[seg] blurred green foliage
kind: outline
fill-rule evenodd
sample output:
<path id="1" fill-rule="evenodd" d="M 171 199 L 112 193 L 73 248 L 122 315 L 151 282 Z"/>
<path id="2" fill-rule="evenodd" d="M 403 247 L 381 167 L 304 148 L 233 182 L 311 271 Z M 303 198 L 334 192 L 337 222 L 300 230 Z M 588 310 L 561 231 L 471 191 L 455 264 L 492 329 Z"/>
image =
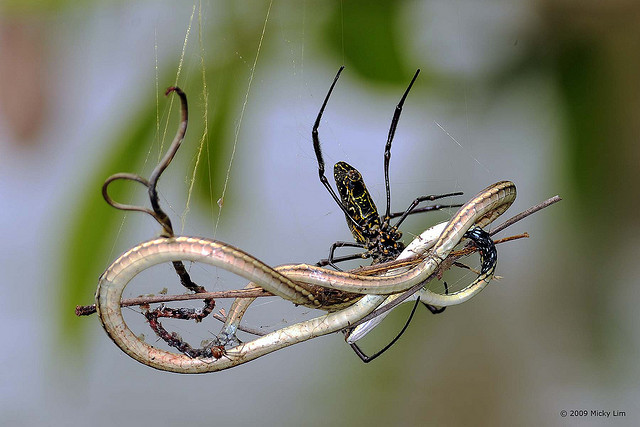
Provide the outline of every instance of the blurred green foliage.
<path id="1" fill-rule="evenodd" d="M 344 60 L 344 65 L 353 69 L 364 79 L 374 83 L 402 83 L 406 78 L 406 74 L 413 72 L 414 64 L 408 72 L 404 58 L 403 33 L 398 21 L 398 16 L 402 1 L 379 2 L 372 2 L 364 0 L 342 1 L 338 7 L 334 7 L 326 31 L 326 39 L 333 55 Z"/>
<path id="2" fill-rule="evenodd" d="M 90 301 L 96 281 L 96 272 L 102 271 L 105 267 L 100 265 L 101 257 L 95 254 L 107 254 L 112 244 L 110 237 L 115 234 L 121 221 L 103 199 L 100 189 L 105 179 L 112 174 L 118 172 L 136 170 L 148 149 L 147 141 L 153 141 L 156 128 L 155 102 L 146 103 L 146 108 L 138 113 L 121 134 L 118 134 L 112 145 L 113 149 L 110 156 L 104 158 L 102 166 L 96 169 L 91 177 L 87 178 L 85 189 L 77 204 L 77 209 L 69 220 L 70 227 L 67 233 L 66 245 L 62 261 L 60 295 L 62 306 L 62 330 L 67 338 L 80 336 L 78 332 L 83 323 L 73 316 L 75 305 L 81 302 Z M 133 190 L 139 191 L 145 187 L 135 184 L 110 188 L 110 196 L 117 201 L 130 200 Z"/>
<path id="3" fill-rule="evenodd" d="M 559 85 L 563 98 L 567 100 L 565 119 L 567 127 L 569 162 L 569 176 L 583 205 L 593 209 L 609 209 L 605 206 L 592 203 L 593 194 L 603 194 L 610 185 L 607 168 L 597 167 L 606 157 L 607 145 L 602 143 L 606 140 L 607 123 L 611 119 L 610 115 L 615 113 L 608 97 L 607 83 L 611 79 L 606 73 L 606 63 L 603 63 L 603 53 L 596 44 L 582 41 L 565 44 L 562 54 L 558 56 L 557 67 L 557 74 Z M 593 167 L 584 167 L 589 164 Z"/>

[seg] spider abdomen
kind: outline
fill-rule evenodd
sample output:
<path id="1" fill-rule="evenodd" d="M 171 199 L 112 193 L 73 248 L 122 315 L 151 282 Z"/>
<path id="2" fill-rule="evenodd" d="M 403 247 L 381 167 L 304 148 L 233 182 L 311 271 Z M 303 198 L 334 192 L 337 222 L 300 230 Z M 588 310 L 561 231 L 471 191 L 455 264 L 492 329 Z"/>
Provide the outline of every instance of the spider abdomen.
<path id="1" fill-rule="evenodd" d="M 335 164 L 334 169 L 334 177 L 339 194 L 344 205 L 356 224 L 347 217 L 347 223 L 355 240 L 361 243 L 367 243 L 373 236 L 377 235 L 380 228 L 380 220 L 376 205 L 366 187 L 361 174 L 354 167 L 342 161 Z"/>

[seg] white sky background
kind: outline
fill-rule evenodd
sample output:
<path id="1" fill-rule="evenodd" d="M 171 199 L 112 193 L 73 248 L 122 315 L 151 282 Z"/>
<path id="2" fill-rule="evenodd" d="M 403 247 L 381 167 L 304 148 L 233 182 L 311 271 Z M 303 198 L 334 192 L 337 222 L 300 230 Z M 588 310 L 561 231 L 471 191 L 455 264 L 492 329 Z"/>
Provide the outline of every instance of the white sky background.
<path id="1" fill-rule="evenodd" d="M 499 274 L 506 278 L 471 302 L 435 318 L 422 313 L 414 321 L 407 335 L 383 363 L 361 364 L 337 334 L 287 348 L 232 370 L 199 376 L 182 376 L 158 372 L 134 362 L 111 343 L 95 318 L 87 318 L 91 331 L 86 365 L 78 365 L 71 349 L 55 351 L 52 301 L 56 288 L 57 241 L 63 238 L 65 203 L 72 204 L 86 177 L 109 147 L 104 146 L 144 92 L 155 91 L 154 48 L 156 38 L 161 63 L 177 61 L 192 7 L 176 9 L 167 4 L 145 3 L 109 6 L 56 18 L 60 32 L 51 66 L 55 107 L 36 151 L 14 148 L 0 117 L 0 270 L 3 274 L 0 322 L 5 342 L 0 357 L 0 420 L 7 425 L 81 425 L 206 423 L 321 424 L 357 420 L 364 407 L 371 417 L 388 404 L 404 412 L 385 411 L 378 419 L 410 423 L 412 414 L 434 409 L 428 401 L 413 402 L 417 390 L 443 395 L 434 416 L 456 409 L 441 402 L 455 402 L 484 375 L 495 376 L 495 400 L 488 400 L 505 412 L 491 420 L 527 419 L 556 424 L 560 409 L 594 408 L 631 410 L 638 394 L 629 383 L 599 386 L 589 358 L 576 358 L 580 329 L 545 322 L 535 303 L 553 296 L 552 283 L 540 283 L 540 273 L 563 249 L 559 209 L 546 211 L 515 228 L 513 232 L 530 231 L 532 239 L 500 249 Z M 343 216 L 318 181 L 310 134 L 315 115 L 341 61 L 318 49 L 315 42 L 297 40 L 277 23 L 277 2 L 265 37 L 278 39 L 278 55 L 259 61 L 240 134 L 229 189 L 243 206 L 234 218 L 224 217 L 217 238 L 239 246 L 270 264 L 313 262 L 324 256 L 333 240 L 350 240 Z M 493 182 L 508 178 L 518 185 L 519 199 L 509 213 L 515 213 L 564 190 L 559 171 L 557 101 L 550 83 L 539 77 L 513 83 L 489 106 L 476 89 L 459 90 L 469 94 L 464 112 L 418 81 L 407 101 L 393 146 L 391 166 L 392 204 L 400 211 L 417 195 L 464 190 L 469 197 Z M 403 20 L 411 33 L 409 50 L 419 67 L 422 60 L 463 81 L 492 72 L 519 52 L 515 41 L 536 23 L 526 3 L 443 2 L 407 4 Z M 320 131 L 329 174 L 334 161 L 347 160 L 362 172 L 380 209 L 384 204 L 382 153 L 393 109 L 404 89 L 370 90 L 347 67 L 330 101 Z M 136 233 L 114 236 L 114 254 L 154 235 L 157 227 L 143 217 Z M 185 233 L 212 237 L 211 219 L 193 211 L 187 218 Z M 445 373 L 462 369 L 469 377 L 439 389 L 430 384 L 447 383 Z M 359 389 L 369 376 L 379 377 L 387 390 Z M 168 174 L 184 182 L 184 158 Z M 215 5 L 208 6 L 206 25 L 216 25 Z M 315 17 L 313 4 L 307 4 L 307 19 L 325 19 L 322 13 Z M 197 96 L 191 96 L 191 114 L 201 114 Z M 200 79 L 198 68 L 184 70 L 187 79 Z M 170 197 L 177 193 L 165 178 L 163 193 Z M 197 143 L 200 135 L 189 135 L 185 143 Z M 205 46 L 208 55 L 215 55 L 215 47 Z M 304 42 L 304 59 L 296 50 Z M 481 363 L 473 368 L 475 350 Z M 472 414 L 484 408 L 469 405 Z M 489 351 L 495 360 L 486 364 Z M 195 30 L 190 43 L 198 43 Z"/>

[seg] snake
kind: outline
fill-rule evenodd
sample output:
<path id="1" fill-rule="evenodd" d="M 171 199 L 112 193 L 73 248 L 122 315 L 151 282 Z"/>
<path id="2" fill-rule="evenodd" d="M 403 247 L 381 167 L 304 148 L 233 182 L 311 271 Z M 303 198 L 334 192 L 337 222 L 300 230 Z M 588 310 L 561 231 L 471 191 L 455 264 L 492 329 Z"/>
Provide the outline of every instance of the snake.
<path id="1" fill-rule="evenodd" d="M 285 347 L 320 336 L 343 330 L 373 311 L 391 295 L 403 292 L 427 280 L 472 227 L 484 227 L 505 212 L 516 198 L 516 187 L 511 181 L 500 181 L 484 189 L 460 208 L 447 223 L 431 250 L 420 263 L 403 272 L 381 276 L 365 276 L 303 264 L 292 264 L 272 268 L 244 251 L 221 241 L 197 237 L 178 236 L 157 238 L 138 244 L 117 258 L 100 276 L 96 294 L 96 308 L 104 330 L 118 347 L 137 361 L 160 370 L 181 373 L 200 373 L 213 372 L 239 365 Z M 134 334 L 124 320 L 120 304 L 123 292 L 130 281 L 141 272 L 157 264 L 177 261 L 200 262 L 229 271 L 250 281 L 252 286 L 257 286 L 295 304 L 326 310 L 327 314 L 282 328 L 256 339 L 227 348 L 221 357 L 195 358 L 157 348 L 147 343 Z M 448 306 L 465 302 L 479 292 L 489 283 L 493 274 L 492 270 L 481 274 L 470 285 L 455 293 L 441 294 L 422 288 L 419 293 L 423 302 L 437 306 Z M 358 295 L 346 301 L 324 301 L 322 288 Z"/>

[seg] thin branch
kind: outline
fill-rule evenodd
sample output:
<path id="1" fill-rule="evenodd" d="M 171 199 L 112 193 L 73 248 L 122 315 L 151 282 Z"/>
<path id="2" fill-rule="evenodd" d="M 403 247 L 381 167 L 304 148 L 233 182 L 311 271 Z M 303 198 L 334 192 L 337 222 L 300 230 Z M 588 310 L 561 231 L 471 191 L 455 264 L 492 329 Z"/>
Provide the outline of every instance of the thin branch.
<path id="1" fill-rule="evenodd" d="M 470 255 L 478 251 L 477 247 L 471 243 L 466 245 L 466 246 L 459 250 L 451 252 L 451 253 L 444 262 L 448 262 L 450 258 L 454 260 L 450 261 L 453 262 L 461 257 Z M 527 232 L 520 234 L 507 237 L 499 239 L 493 241 L 494 245 L 496 245 L 507 242 L 511 241 L 525 238 L 529 238 L 530 236 Z"/>
<path id="2" fill-rule="evenodd" d="M 506 228 L 538 211 L 558 202 L 563 199 L 557 195 L 550 198 L 539 204 L 534 206 L 507 220 L 491 230 L 488 234 L 493 235 Z"/>
<path id="3" fill-rule="evenodd" d="M 164 295 L 144 296 L 121 300 L 121 306 L 135 306 L 174 301 L 198 300 L 224 298 L 251 298 L 269 296 L 274 295 L 260 288 L 254 289 L 244 289 L 224 291 L 214 292 L 208 292 L 179 295 Z M 75 312 L 77 316 L 85 316 L 93 314 L 96 312 L 95 304 L 84 306 L 76 306 Z"/>

